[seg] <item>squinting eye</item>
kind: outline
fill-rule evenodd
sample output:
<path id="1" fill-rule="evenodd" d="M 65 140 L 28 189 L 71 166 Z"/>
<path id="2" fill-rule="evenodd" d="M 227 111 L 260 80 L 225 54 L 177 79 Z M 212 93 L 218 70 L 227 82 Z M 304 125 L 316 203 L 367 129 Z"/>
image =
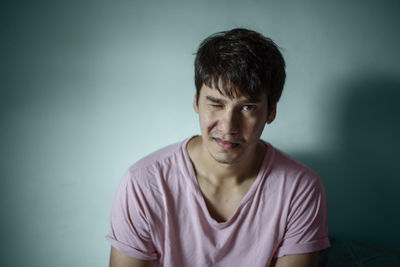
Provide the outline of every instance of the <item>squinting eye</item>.
<path id="1" fill-rule="evenodd" d="M 217 108 L 222 108 L 222 105 L 215 104 L 211 104 L 209 105 L 213 108 L 219 109 Z"/>
<path id="2" fill-rule="evenodd" d="M 246 105 L 241 108 L 246 111 L 251 111 L 256 109 L 256 106 L 254 105 Z"/>

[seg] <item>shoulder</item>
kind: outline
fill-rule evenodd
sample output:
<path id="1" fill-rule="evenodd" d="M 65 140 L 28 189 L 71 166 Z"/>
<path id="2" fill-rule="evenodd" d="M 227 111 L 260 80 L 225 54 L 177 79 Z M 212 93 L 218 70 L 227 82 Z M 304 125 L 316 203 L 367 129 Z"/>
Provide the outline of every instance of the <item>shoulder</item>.
<path id="1" fill-rule="evenodd" d="M 130 166 L 127 171 L 125 175 L 125 180 L 128 180 L 130 182 L 140 183 L 144 182 L 147 183 L 153 181 L 161 177 L 165 177 L 164 173 L 169 173 L 172 171 L 179 169 L 186 164 L 187 158 L 185 154 L 185 144 L 187 143 L 188 139 L 174 144 L 169 145 L 154 152 L 146 156 Z"/>
<path id="2" fill-rule="evenodd" d="M 329 246 L 327 222 L 327 205 L 326 198 L 322 181 L 319 176 L 315 171 L 279 150 L 268 144 L 269 154 L 269 169 L 267 179 L 267 191 L 270 196 L 274 198 L 272 202 L 276 206 L 275 210 L 280 216 L 280 237 L 279 246 L 276 253 L 276 257 L 281 257 L 285 255 L 309 253 L 321 250 Z"/>
<path id="3" fill-rule="evenodd" d="M 283 183 L 291 187 L 305 186 L 316 187 L 322 187 L 320 176 L 314 170 L 300 162 L 294 159 L 285 153 L 276 148 L 270 144 L 266 143 L 269 151 L 266 155 L 269 167 L 269 175 L 271 182 Z"/>
<path id="4" fill-rule="evenodd" d="M 154 165 L 162 163 L 169 160 L 177 156 L 182 156 L 183 152 L 183 147 L 186 140 L 173 144 L 169 145 L 151 153 L 130 166 L 130 170 L 141 169 L 150 167 Z"/>

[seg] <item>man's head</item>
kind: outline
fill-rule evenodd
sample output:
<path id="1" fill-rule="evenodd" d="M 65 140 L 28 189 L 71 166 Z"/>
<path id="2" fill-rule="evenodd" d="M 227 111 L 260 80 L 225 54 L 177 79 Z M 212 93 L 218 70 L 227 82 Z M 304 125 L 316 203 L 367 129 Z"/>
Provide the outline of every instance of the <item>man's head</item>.
<path id="1" fill-rule="evenodd" d="M 197 92 L 197 103 L 199 98 L 201 89 L 204 84 L 211 88 L 215 88 L 232 97 L 239 95 L 243 95 L 253 98 L 258 98 L 265 93 L 268 100 L 268 113 L 272 111 L 281 96 L 286 76 L 285 71 L 285 62 L 276 44 L 270 39 L 256 32 L 245 29 L 238 28 L 228 31 L 220 32 L 212 35 L 207 38 L 201 43 L 196 55 L 195 64 L 195 84 Z"/>
<path id="2" fill-rule="evenodd" d="M 252 159 L 261 146 L 260 140 L 265 124 L 270 123 L 274 120 L 276 112 L 276 104 L 280 97 L 283 88 L 285 77 L 285 63 L 276 45 L 269 39 L 253 31 L 242 29 L 235 29 L 230 31 L 214 34 L 202 42 L 196 56 L 195 65 L 195 72 L 196 94 L 193 105 L 195 111 L 199 114 L 202 146 L 210 157 L 219 163 L 228 164 L 234 164 Z"/>

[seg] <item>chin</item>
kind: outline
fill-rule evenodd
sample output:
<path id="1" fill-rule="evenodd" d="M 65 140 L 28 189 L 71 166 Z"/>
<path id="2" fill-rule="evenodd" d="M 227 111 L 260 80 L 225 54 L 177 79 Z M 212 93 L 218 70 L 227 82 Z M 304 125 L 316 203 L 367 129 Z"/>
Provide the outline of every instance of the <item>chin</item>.
<path id="1" fill-rule="evenodd" d="M 213 158 L 219 163 L 225 165 L 232 165 L 236 163 L 238 161 L 234 160 L 224 159 Z"/>
<path id="2" fill-rule="evenodd" d="M 219 163 L 229 165 L 237 163 L 241 161 L 242 159 L 243 158 L 238 155 L 234 155 L 236 156 L 229 157 L 225 155 L 212 155 L 211 153 L 211 155 L 214 159 L 216 161 Z"/>

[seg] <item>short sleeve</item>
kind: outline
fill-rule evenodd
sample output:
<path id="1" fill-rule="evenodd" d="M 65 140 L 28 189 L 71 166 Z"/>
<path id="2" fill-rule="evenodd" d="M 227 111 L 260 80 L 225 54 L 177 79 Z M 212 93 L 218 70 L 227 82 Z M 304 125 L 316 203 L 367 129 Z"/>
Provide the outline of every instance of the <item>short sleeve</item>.
<path id="1" fill-rule="evenodd" d="M 119 187 L 112 203 L 110 223 L 111 223 L 111 232 L 105 237 L 111 244 L 114 247 L 126 255 L 135 258 L 143 260 L 157 260 L 157 254 L 152 242 L 148 221 L 145 210 L 146 202 L 144 189 L 139 186 L 131 177 L 131 173 L 128 171 L 125 175 Z"/>
<path id="2" fill-rule="evenodd" d="M 327 212 L 327 207 L 326 198 L 322 182 L 317 175 L 300 180 L 294 187 L 292 193 L 284 236 L 276 255 L 276 257 L 281 257 L 285 255 L 308 253 L 319 251 L 331 246 L 328 237 Z"/>

